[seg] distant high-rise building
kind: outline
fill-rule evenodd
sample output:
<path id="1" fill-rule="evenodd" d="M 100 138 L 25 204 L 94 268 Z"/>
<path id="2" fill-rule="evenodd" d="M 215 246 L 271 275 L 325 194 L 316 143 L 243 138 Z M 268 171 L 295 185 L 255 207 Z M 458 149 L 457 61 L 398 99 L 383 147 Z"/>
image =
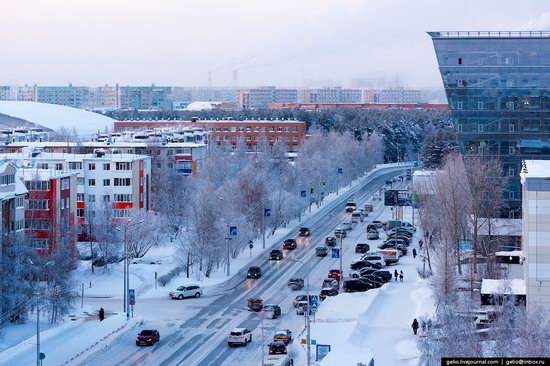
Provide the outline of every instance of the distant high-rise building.
<path id="1" fill-rule="evenodd" d="M 302 103 L 323 103 L 325 104 L 330 103 L 336 104 L 337 103 L 362 103 L 362 93 L 360 89 L 345 89 L 338 87 L 334 88 L 328 88 L 310 89 L 306 89 L 302 90 Z"/>
<path id="2" fill-rule="evenodd" d="M 363 101 L 366 103 L 393 104 L 416 104 L 425 102 L 424 98 L 424 94 L 422 90 L 407 89 L 401 88 L 394 88 L 390 89 L 363 89 Z"/>
<path id="3" fill-rule="evenodd" d="M 170 87 L 158 87 L 153 84 L 152 86 L 130 86 L 120 87 L 120 108 L 125 109 L 161 110 L 166 110 L 171 109 L 172 104 L 171 89 Z"/>
<path id="4" fill-rule="evenodd" d="M 264 86 L 266 87 L 261 87 L 249 89 L 240 89 L 238 92 L 238 103 L 240 108 L 247 109 L 270 108 L 273 103 L 297 103 L 298 93 L 297 89 L 279 89 L 273 86 Z"/>
<path id="5" fill-rule="evenodd" d="M 75 108 L 84 108 L 89 102 L 89 87 L 73 86 L 70 83 L 69 86 L 37 86 L 36 102 L 68 106 Z"/>
<path id="6" fill-rule="evenodd" d="M 521 191 L 520 181 L 521 161 L 528 159 L 550 159 L 550 91 L 548 87 L 550 83 L 550 32 L 465 32 L 430 32 L 433 42 L 449 105 L 457 131 L 457 136 L 464 154 L 488 156 L 500 158 L 508 183 L 504 213 L 511 217 L 519 217 L 521 213 Z"/>
<path id="7" fill-rule="evenodd" d="M 17 93 L 16 99 L 19 101 L 28 101 L 33 102 L 37 101 L 37 85 L 31 86 L 26 85 L 24 86 L 17 87 L 16 95 Z"/>
<path id="8" fill-rule="evenodd" d="M 230 87 L 198 87 L 193 89 L 193 94 L 192 101 L 208 101 L 219 102 L 236 103 L 237 101 L 238 92 L 237 89 Z"/>
<path id="9" fill-rule="evenodd" d="M 13 87 L 9 86 L 0 86 L 0 100 L 8 101 L 10 100 L 14 100 L 16 97 L 15 91 Z"/>

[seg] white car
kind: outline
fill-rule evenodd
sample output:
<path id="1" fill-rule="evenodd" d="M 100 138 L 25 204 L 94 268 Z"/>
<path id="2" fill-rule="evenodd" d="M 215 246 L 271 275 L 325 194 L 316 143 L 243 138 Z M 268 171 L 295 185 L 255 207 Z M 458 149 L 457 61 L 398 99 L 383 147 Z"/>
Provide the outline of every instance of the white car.
<path id="1" fill-rule="evenodd" d="M 377 252 L 376 253 L 370 252 L 369 252 L 360 258 L 365 261 L 371 263 L 376 267 L 380 268 L 386 265 L 384 258 L 382 254 Z"/>
<path id="2" fill-rule="evenodd" d="M 229 348 L 230 347 L 237 345 L 243 345 L 245 346 L 252 341 L 252 335 L 251 331 L 246 328 L 234 328 L 230 333 L 230 334 L 227 338 Z"/>
<path id="3" fill-rule="evenodd" d="M 177 288 L 169 293 L 170 298 L 175 299 L 180 299 L 180 300 L 186 297 L 192 297 L 199 298 L 203 293 L 202 289 L 200 286 L 196 285 L 189 285 L 187 286 L 181 286 Z"/>

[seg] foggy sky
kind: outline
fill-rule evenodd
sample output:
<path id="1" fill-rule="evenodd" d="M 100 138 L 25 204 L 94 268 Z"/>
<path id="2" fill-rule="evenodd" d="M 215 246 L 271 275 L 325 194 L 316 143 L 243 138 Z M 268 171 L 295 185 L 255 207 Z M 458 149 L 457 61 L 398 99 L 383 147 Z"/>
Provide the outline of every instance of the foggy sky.
<path id="1" fill-rule="evenodd" d="M 306 79 L 341 80 L 346 85 L 350 78 L 384 76 L 389 79 L 397 76 L 406 87 L 442 87 L 431 40 L 425 32 L 431 30 L 518 30 L 523 29 L 550 30 L 550 2 L 537 0 L 213 0 L 3 0 L 0 9 L 0 84 L 22 84 L 63 85 L 67 84 L 96 86 L 105 84 L 144 85 L 198 86 L 207 84 L 207 74 L 211 70 L 214 85 L 232 85 L 232 70 L 239 70 L 239 85 L 303 86 Z"/>

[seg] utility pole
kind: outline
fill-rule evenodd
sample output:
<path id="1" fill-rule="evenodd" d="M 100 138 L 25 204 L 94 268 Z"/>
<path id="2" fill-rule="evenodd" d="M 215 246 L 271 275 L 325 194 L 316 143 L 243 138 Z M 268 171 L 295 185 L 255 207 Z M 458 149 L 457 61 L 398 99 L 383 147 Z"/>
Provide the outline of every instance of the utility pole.
<path id="1" fill-rule="evenodd" d="M 265 249 L 265 220 L 266 212 L 265 205 L 263 202 L 263 197 L 262 200 L 262 238 L 262 248 Z"/>
<path id="2" fill-rule="evenodd" d="M 231 237 L 228 236 L 226 239 L 227 241 L 227 275 L 229 278 L 230 274 L 230 243 Z"/>
<path id="3" fill-rule="evenodd" d="M 307 335 L 306 333 L 307 347 L 307 366 L 311 366 L 311 347 L 310 326 L 310 318 L 311 302 L 309 288 L 310 290 L 309 283 L 309 273 L 307 273 L 306 276 L 306 293 L 308 304 L 307 303 L 306 319 Z"/>
<path id="4" fill-rule="evenodd" d="M 342 260 L 343 254 L 343 237 L 344 236 L 340 235 L 340 247 L 339 252 L 340 250 L 339 257 L 339 263 L 340 277 L 338 285 L 338 289 L 340 292 L 343 278 L 343 272 L 342 274 L 343 266 Z"/>
<path id="5" fill-rule="evenodd" d="M 37 353 L 37 366 L 41 366 L 40 349 L 40 311 L 39 304 L 40 302 L 39 293 L 36 293 L 37 299 L 37 320 L 36 327 L 37 331 L 36 335 L 37 343 L 37 349 L 36 347 Z"/>

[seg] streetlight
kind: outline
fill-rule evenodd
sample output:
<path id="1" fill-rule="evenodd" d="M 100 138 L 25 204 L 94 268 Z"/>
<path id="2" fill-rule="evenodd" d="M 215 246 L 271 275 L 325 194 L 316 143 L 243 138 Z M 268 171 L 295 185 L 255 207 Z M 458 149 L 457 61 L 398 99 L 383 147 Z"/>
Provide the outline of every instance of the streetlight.
<path id="1" fill-rule="evenodd" d="M 308 302 L 307 309 L 304 313 L 306 317 L 306 325 L 307 331 L 306 335 L 307 345 L 307 366 L 311 366 L 311 350 L 310 327 L 310 313 L 311 301 L 309 291 L 310 286 L 309 285 L 309 274 L 306 270 L 306 294 Z M 289 259 L 292 261 L 299 263 L 304 267 L 306 266 L 303 261 L 296 259 Z"/>
<path id="2" fill-rule="evenodd" d="M 340 277 L 338 285 L 338 290 L 340 293 L 341 287 L 341 285 L 343 281 L 343 265 L 342 261 L 343 253 L 343 235 L 340 235 L 339 239 L 340 239 L 339 259 L 339 263 Z"/>
<path id="3" fill-rule="evenodd" d="M 127 222 L 124 226 L 124 275 L 123 282 L 124 284 L 123 289 L 124 293 L 123 296 L 124 308 L 124 312 L 126 312 L 127 318 L 128 320 L 130 315 L 129 312 L 129 300 L 128 296 L 129 288 L 129 267 L 128 252 L 127 233 L 128 229 L 132 226 L 138 225 L 144 223 L 145 221 L 144 219 L 134 223 L 131 223 L 132 219 L 130 217 Z M 117 231 L 122 232 L 122 231 L 119 227 L 115 227 Z"/>
<path id="4" fill-rule="evenodd" d="M 38 290 L 38 288 L 36 293 L 35 291 L 35 295 L 37 298 L 36 304 L 37 310 L 37 317 L 36 328 L 37 332 L 36 333 L 37 345 L 36 352 L 37 350 L 36 357 L 37 355 L 36 362 L 37 366 L 41 366 L 42 362 L 42 359 L 40 349 L 40 307 L 39 309 L 40 301 L 40 294 Z M 44 269 L 45 268 L 54 264 L 56 263 L 53 261 L 49 261 L 44 265 Z M 29 262 L 36 270 L 36 266 L 34 262 L 29 258 L 28 259 Z M 38 277 L 37 280 L 38 282 Z"/>
<path id="5" fill-rule="evenodd" d="M 251 312 L 251 313 L 259 317 L 260 317 L 261 325 L 261 343 L 262 355 L 261 366 L 264 366 L 265 352 L 265 347 L 264 328 L 264 322 L 263 324 L 264 317 L 263 315 L 264 311 L 260 312 L 261 313 Z M 247 308 L 245 308 L 246 310 L 251 311 L 251 309 Z"/>

